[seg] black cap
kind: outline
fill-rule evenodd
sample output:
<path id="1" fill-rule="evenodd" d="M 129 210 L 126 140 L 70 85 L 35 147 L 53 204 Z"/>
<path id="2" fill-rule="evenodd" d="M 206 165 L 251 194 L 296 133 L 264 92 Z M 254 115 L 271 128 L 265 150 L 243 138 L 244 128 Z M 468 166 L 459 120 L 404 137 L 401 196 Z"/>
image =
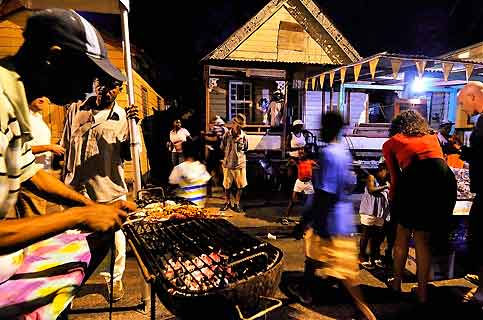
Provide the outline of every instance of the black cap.
<path id="1" fill-rule="evenodd" d="M 99 33 L 89 22 L 74 11 L 54 8 L 39 11 L 34 13 L 27 21 L 27 25 L 23 34 L 26 41 L 45 41 L 49 44 L 63 46 L 85 54 L 91 60 L 103 71 L 108 75 L 120 81 L 125 81 L 126 79 L 122 72 L 111 63 L 107 56 L 107 51 L 103 40 Z"/>

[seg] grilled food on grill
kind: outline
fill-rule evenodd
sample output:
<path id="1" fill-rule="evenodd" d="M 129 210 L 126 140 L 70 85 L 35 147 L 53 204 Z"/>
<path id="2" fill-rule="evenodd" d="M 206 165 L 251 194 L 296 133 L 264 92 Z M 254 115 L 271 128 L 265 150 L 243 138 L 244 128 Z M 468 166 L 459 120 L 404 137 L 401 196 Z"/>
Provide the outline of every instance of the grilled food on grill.
<path id="1" fill-rule="evenodd" d="M 177 204 L 173 202 L 169 202 L 163 203 L 160 202 L 156 203 L 152 203 L 148 205 L 139 212 L 144 214 L 146 221 L 154 222 L 172 219 L 197 218 L 204 218 L 207 216 L 206 211 L 202 208 L 195 206 L 196 205 Z"/>

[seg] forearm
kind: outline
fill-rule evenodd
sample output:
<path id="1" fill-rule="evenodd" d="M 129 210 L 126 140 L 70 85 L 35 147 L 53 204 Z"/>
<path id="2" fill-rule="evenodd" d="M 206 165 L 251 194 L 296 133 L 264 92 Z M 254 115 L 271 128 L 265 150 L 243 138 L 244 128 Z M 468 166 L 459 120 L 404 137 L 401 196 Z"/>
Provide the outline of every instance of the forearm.
<path id="1" fill-rule="evenodd" d="M 28 182 L 32 184 L 37 190 L 47 198 L 51 199 L 56 203 L 71 206 L 83 206 L 88 205 L 95 204 L 95 202 L 87 198 L 70 188 L 62 182 L 53 176 L 49 174 L 43 170 L 39 170 Z"/>
<path id="2" fill-rule="evenodd" d="M 0 221 L 0 255 L 11 253 L 26 247 L 34 243 L 48 238 L 63 232 L 66 230 L 75 228 L 83 224 L 83 212 L 84 208 L 73 208 L 62 212 L 41 216 L 34 217 L 15 220 L 6 220 Z"/>
<path id="3" fill-rule="evenodd" d="M 49 145 L 39 145 L 37 146 L 33 146 L 31 147 L 32 151 L 33 154 L 37 154 L 45 152 L 47 152 L 51 151 L 51 146 Z"/>

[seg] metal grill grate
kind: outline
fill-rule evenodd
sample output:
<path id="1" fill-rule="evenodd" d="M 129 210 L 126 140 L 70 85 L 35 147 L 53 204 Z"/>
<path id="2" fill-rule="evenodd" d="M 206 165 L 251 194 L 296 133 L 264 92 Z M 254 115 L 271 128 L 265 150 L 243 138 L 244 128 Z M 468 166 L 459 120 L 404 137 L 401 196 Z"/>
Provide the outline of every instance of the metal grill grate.
<path id="1" fill-rule="evenodd" d="M 180 221 L 168 221 L 161 223 L 138 222 L 126 227 L 138 244 L 139 251 L 146 257 L 153 272 L 158 279 L 164 279 L 171 291 L 187 294 L 199 294 L 215 289 L 224 288 L 232 284 L 268 270 L 278 258 L 278 251 L 269 251 L 268 244 L 245 234 L 225 220 L 193 219 Z"/>

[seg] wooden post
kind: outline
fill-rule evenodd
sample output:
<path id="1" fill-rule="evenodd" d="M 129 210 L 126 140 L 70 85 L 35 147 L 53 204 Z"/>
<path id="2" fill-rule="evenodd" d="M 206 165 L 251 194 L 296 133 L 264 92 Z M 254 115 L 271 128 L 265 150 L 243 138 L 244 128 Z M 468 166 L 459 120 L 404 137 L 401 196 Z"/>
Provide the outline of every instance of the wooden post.
<path id="1" fill-rule="evenodd" d="M 345 120 L 346 124 L 350 124 L 351 116 L 350 118 L 351 108 L 351 92 L 349 89 L 347 93 L 347 98 L 345 114 L 346 118 Z"/>
<path id="2" fill-rule="evenodd" d="M 324 89 L 322 87 L 322 97 L 321 101 L 322 107 L 321 105 L 322 109 L 322 114 L 323 116 L 326 112 L 326 101 L 325 97 L 326 93 Z"/>
<path id="3" fill-rule="evenodd" d="M 329 103 L 329 111 L 334 111 L 332 110 L 333 108 L 333 92 L 334 94 L 333 88 L 330 88 Z"/>
<path id="4" fill-rule="evenodd" d="M 205 93 L 205 132 L 209 132 L 210 116 L 210 99 L 209 84 L 210 86 L 209 79 L 209 71 L 210 67 L 206 65 L 204 67 L 204 73 Z"/>
<path id="5" fill-rule="evenodd" d="M 288 99 L 287 95 L 288 91 L 288 81 L 285 81 L 284 103 L 283 112 L 283 128 L 281 140 L 281 153 L 282 151 L 281 160 L 285 159 L 285 155 L 286 147 L 285 143 L 287 132 L 287 126 L 288 126 L 287 122 L 288 116 L 287 118 L 288 106 L 287 99 Z"/>

